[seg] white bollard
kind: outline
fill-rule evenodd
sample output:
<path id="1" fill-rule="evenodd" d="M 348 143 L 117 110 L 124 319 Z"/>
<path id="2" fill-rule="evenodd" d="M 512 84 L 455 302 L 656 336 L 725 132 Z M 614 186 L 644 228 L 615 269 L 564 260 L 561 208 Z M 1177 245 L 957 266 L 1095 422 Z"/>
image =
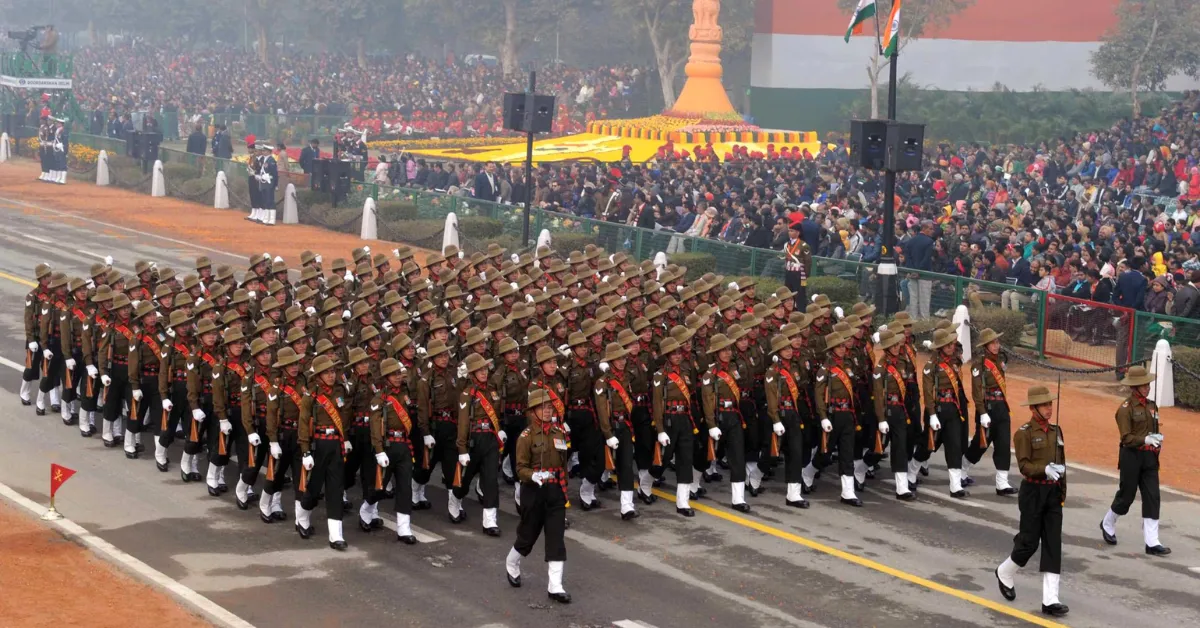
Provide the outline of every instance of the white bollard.
<path id="1" fill-rule="evenodd" d="M 0 133 L 0 164 L 8 161 L 10 157 L 10 139 L 8 133 Z"/>
<path id="2" fill-rule="evenodd" d="M 378 238 L 377 229 L 376 207 L 374 199 L 368 197 L 364 204 L 360 234 L 360 238 L 366 240 L 374 240 Z"/>
<path id="3" fill-rule="evenodd" d="M 1175 401 L 1173 387 L 1173 353 L 1169 342 L 1165 339 L 1159 339 L 1156 344 L 1151 360 L 1150 368 L 1155 375 L 1155 379 L 1151 384 L 1150 392 L 1148 398 L 1154 401 L 1159 408 L 1175 406 Z"/>
<path id="4" fill-rule="evenodd" d="M 454 211 L 447 214 L 444 229 L 442 251 L 451 246 L 461 249 L 460 242 L 458 220 Z"/>
<path id="5" fill-rule="evenodd" d="M 969 313 L 968 309 L 966 305 L 961 305 L 956 308 L 952 321 L 955 327 L 958 338 L 958 342 L 962 345 L 963 351 L 962 359 L 964 364 L 969 363 L 972 358 L 972 346 Z"/>
<path id="6" fill-rule="evenodd" d="M 153 171 L 151 197 L 165 197 L 166 193 L 165 186 L 165 180 L 163 172 L 163 165 L 161 160 L 156 160 L 153 166 Z"/>
<path id="7" fill-rule="evenodd" d="M 667 253 L 659 251 L 653 258 L 653 264 L 656 270 L 656 280 L 662 276 L 668 263 Z"/>
<path id="8" fill-rule="evenodd" d="M 106 186 L 111 185 L 109 167 L 109 158 L 106 150 L 101 150 L 98 156 L 96 182 L 96 186 Z"/>
<path id="9" fill-rule="evenodd" d="M 535 250 L 544 246 L 547 247 L 552 247 L 552 236 L 548 229 L 543 229 L 538 236 Z"/>
<path id="10" fill-rule="evenodd" d="M 229 194 L 227 177 L 224 171 L 218 171 L 216 177 L 214 195 L 214 208 L 219 209 L 229 209 Z"/>
<path id="11" fill-rule="evenodd" d="M 285 194 L 283 216 L 283 224 L 298 224 L 298 209 L 296 197 L 296 189 L 293 183 L 289 183 L 285 190 Z"/>

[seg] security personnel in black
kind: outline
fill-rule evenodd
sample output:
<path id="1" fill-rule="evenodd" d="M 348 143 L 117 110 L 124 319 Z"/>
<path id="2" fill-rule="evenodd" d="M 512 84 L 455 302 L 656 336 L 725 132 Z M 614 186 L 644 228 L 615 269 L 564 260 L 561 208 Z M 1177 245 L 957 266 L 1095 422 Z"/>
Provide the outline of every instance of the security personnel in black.
<path id="1" fill-rule="evenodd" d="M 732 507 L 741 512 L 750 512 L 750 507 L 745 502 L 745 491 L 748 474 L 746 436 L 747 426 L 739 409 L 739 403 L 744 400 L 741 390 L 753 385 L 753 374 L 742 370 L 748 367 L 747 363 L 733 361 L 733 346 L 737 339 L 718 333 L 710 339 L 707 354 L 715 358 L 709 368 L 702 376 L 700 384 L 704 421 L 709 426 L 708 435 L 711 440 L 711 448 L 715 449 L 716 442 L 723 438 L 727 440 L 725 450 L 730 469 L 730 480 Z"/>
<path id="2" fill-rule="evenodd" d="M 344 413 L 349 411 L 343 388 L 337 384 L 337 372 L 334 361 L 325 355 L 314 360 L 309 370 L 309 385 L 301 406 L 297 435 L 302 468 L 297 490 L 303 491 L 296 517 L 296 528 L 301 537 L 307 539 L 312 535 L 311 516 L 323 494 L 325 498 L 329 544 L 334 550 L 343 551 L 347 546 L 342 534 L 343 501 L 338 497 L 343 488 L 344 456 L 352 451 L 353 445 L 346 438 Z"/>
<path id="3" fill-rule="evenodd" d="M 166 419 L 160 422 L 156 448 L 156 458 L 160 461 L 159 470 L 164 472 L 167 464 L 160 462 L 166 459 L 166 451 L 174 441 L 176 429 L 184 418 L 190 424 L 192 416 L 188 403 L 188 366 L 193 350 L 191 332 L 193 326 L 192 319 L 185 310 L 178 309 L 172 312 L 167 329 L 174 334 L 173 339 L 165 344 L 161 353 L 158 384 L 162 408 Z M 199 452 L 199 443 L 185 443 L 181 461 L 181 478 L 186 482 L 201 480 L 197 467 L 193 468 L 194 452 Z"/>
<path id="4" fill-rule="evenodd" d="M 372 402 L 378 391 L 375 384 L 377 378 L 372 374 L 373 366 L 369 355 L 365 349 L 357 347 L 350 350 L 346 367 L 347 417 L 351 419 L 346 426 L 347 432 L 346 437 L 352 447 L 345 457 L 343 501 L 345 510 L 350 510 L 352 506 L 347 493 L 356 483 L 356 473 L 360 482 L 364 503 L 370 496 L 374 485 L 375 468 L 371 446 L 370 419 Z M 378 517 L 365 520 L 371 530 L 382 527 L 382 520 L 377 524 L 372 524 Z M 373 333 L 377 334 L 373 327 L 368 327 Z"/>
<path id="5" fill-rule="evenodd" d="M 252 488 L 256 482 L 261 468 L 269 453 L 266 434 L 268 402 L 273 384 L 271 379 L 273 354 L 265 340 L 257 339 L 248 346 L 249 361 L 243 363 L 244 373 L 240 377 L 241 429 L 234 428 L 240 436 L 235 445 L 239 466 L 239 480 L 234 492 L 238 507 L 245 511 L 254 494 Z M 265 514 L 270 518 L 271 510 L 268 502 Z M 281 495 L 276 494 L 274 498 L 281 499 Z M 227 330 L 226 335 L 230 334 L 233 330 Z"/>
<path id="6" fill-rule="evenodd" d="M 424 447 L 429 450 L 429 467 L 420 467 L 414 471 L 414 508 L 418 510 L 428 509 L 430 505 L 425 496 L 425 486 L 430 480 L 434 466 L 440 464 L 442 468 L 442 481 L 445 488 L 451 489 L 458 456 L 456 442 L 458 433 L 457 422 L 458 383 L 456 377 L 458 369 L 452 362 L 445 343 L 436 340 L 430 342 L 425 351 L 425 362 L 418 375 L 417 390 L 417 416 Z"/>
<path id="7" fill-rule="evenodd" d="M 521 587 L 521 559 L 529 555 L 539 536 L 545 532 L 545 559 L 548 564 L 548 596 L 556 602 L 569 603 L 572 597 L 564 590 L 562 581 L 566 556 L 565 540 L 566 510 L 569 506 L 566 467 L 568 454 L 567 435 L 548 392 L 542 388 L 533 388 L 529 393 L 526 412 L 528 425 L 518 438 L 516 457 L 518 478 L 522 484 L 525 497 L 519 510 L 521 520 L 516 533 L 516 540 L 505 560 L 506 579 L 512 587 Z"/>
<path id="8" fill-rule="evenodd" d="M 805 465 L 805 428 L 801 412 L 807 417 L 804 377 L 796 371 L 795 350 L 790 339 L 783 333 L 772 337 L 770 346 L 771 364 L 764 377 L 764 389 L 766 400 L 766 416 L 770 421 L 773 436 L 779 444 L 778 453 L 784 457 L 784 476 L 786 484 L 785 505 L 792 507 L 804 509 L 809 507 L 809 502 L 802 497 L 803 469 Z"/>
<path id="9" fill-rule="evenodd" d="M 908 363 L 900 356 L 905 339 L 903 333 L 897 334 L 887 329 L 879 331 L 879 344 L 883 354 L 873 372 L 873 402 L 877 419 L 878 449 L 882 449 L 882 437 L 887 436 L 891 439 L 890 450 L 890 465 L 896 485 L 896 498 L 907 502 L 915 499 L 915 484 L 909 485 L 907 447 L 909 417 L 906 404 L 908 370 Z"/>
<path id="10" fill-rule="evenodd" d="M 65 311 L 59 312 L 55 322 L 60 328 L 60 342 L 64 355 L 63 389 L 61 417 L 65 425 L 74 425 L 80 422 L 80 393 L 85 372 L 84 353 L 84 341 L 90 334 L 90 317 L 87 294 L 88 288 L 84 280 L 79 278 L 73 278 L 68 285 L 69 300 Z M 84 436 L 90 436 L 94 429 L 86 419 L 80 427 Z"/>
<path id="11" fill-rule="evenodd" d="M 1041 544 L 1040 570 L 1043 574 L 1042 613 L 1058 617 L 1068 614 L 1068 607 L 1060 602 L 1058 597 L 1061 564 L 1063 507 L 1067 493 L 1064 442 L 1060 428 L 1050 422 L 1056 397 L 1044 386 L 1029 387 L 1027 401 L 1022 405 L 1031 407 L 1032 418 L 1018 429 L 1014 437 L 1014 445 L 1018 466 L 1023 478 L 1018 497 L 1020 523 L 1011 554 L 995 571 L 1000 591 L 1005 599 L 1012 601 L 1016 599 L 1015 578 L 1017 570 L 1026 564 Z"/>
<path id="12" fill-rule="evenodd" d="M 972 360 L 971 370 L 972 380 L 971 393 L 976 412 L 975 438 L 971 440 L 965 453 L 968 466 L 978 463 L 990 445 L 994 447 L 993 460 L 995 468 L 995 490 L 998 495 L 1014 495 L 1019 491 L 1010 485 L 1008 478 L 1011 461 L 1010 448 L 1011 433 L 1010 412 L 1006 395 L 1005 363 L 1000 353 L 1001 348 L 999 338 L 1003 335 L 991 329 L 985 329 L 980 332 L 976 345 L 976 349 L 983 349 Z"/>
<path id="13" fill-rule="evenodd" d="M 213 408 L 217 421 L 216 430 L 210 429 L 208 451 L 210 467 L 217 466 L 218 491 L 224 486 L 224 468 L 234 453 L 238 454 L 240 468 L 248 455 L 245 447 L 248 437 L 242 417 L 242 401 L 243 387 L 248 384 L 249 357 L 244 335 L 239 329 L 228 329 L 222 335 L 223 359 L 213 369 L 212 386 Z M 247 501 L 252 497 L 250 487 L 241 482 L 239 469 L 239 481 L 235 495 L 239 508 L 247 510 Z"/>
<path id="14" fill-rule="evenodd" d="M 415 457 L 418 453 L 413 441 L 414 417 L 408 412 L 409 402 L 404 383 L 406 372 L 396 359 L 387 358 L 380 365 L 381 385 L 370 406 L 370 435 L 371 449 L 375 457 L 374 490 L 360 508 L 360 525 L 370 517 L 371 524 L 378 518 L 378 503 L 385 495 L 386 477 L 390 477 L 395 484 L 394 501 L 398 541 L 411 545 L 418 542 L 411 529 L 412 495 L 412 480 Z"/>
<path id="15" fill-rule="evenodd" d="M 605 468 L 617 476 L 620 495 L 621 518 L 629 521 L 639 516 L 634 507 L 635 470 L 634 463 L 634 429 L 632 421 L 634 402 L 628 379 L 628 350 L 616 342 L 607 345 L 599 366 L 599 376 L 595 384 L 595 404 L 605 448 Z"/>
<path id="16" fill-rule="evenodd" d="M 159 328 L 157 312 L 152 301 L 141 301 L 136 308 L 133 321 L 136 326 L 136 336 L 130 345 L 127 376 L 131 391 L 130 410 L 126 427 L 124 448 L 127 459 L 137 459 L 141 451 L 141 433 L 145 428 L 148 419 L 159 419 L 161 415 L 161 402 L 158 383 L 161 355 L 168 338 Z M 159 466 L 166 466 L 167 462 L 164 448 L 162 459 L 156 461 Z"/>
<path id="17" fill-rule="evenodd" d="M 493 362 L 477 354 L 471 354 L 464 363 L 467 380 L 460 393 L 458 401 L 457 436 L 458 468 L 449 502 L 450 520 L 456 524 L 465 520 L 463 501 L 469 491 L 472 480 L 478 475 L 483 512 L 482 523 L 484 533 L 490 536 L 500 536 L 497 519 L 498 497 L 498 476 L 500 453 L 506 436 L 502 428 L 499 409 L 501 402 L 500 394 L 490 386 L 488 369 Z"/>
<path id="18" fill-rule="evenodd" d="M 498 364 L 489 382 L 489 386 L 499 393 L 502 404 L 502 428 L 505 433 L 505 445 L 501 463 L 504 478 L 510 485 L 515 483 L 515 467 L 514 456 L 517 437 L 525 428 L 524 408 L 528 393 L 529 379 L 526 370 L 520 366 L 520 346 L 514 338 L 509 337 L 502 340 L 496 347 L 495 354 Z"/>
<path id="19" fill-rule="evenodd" d="M 1155 402 L 1148 399 L 1150 385 L 1155 379 L 1155 373 L 1147 371 L 1144 366 L 1130 367 L 1120 384 L 1130 387 L 1130 395 L 1117 410 L 1116 421 L 1120 435 L 1119 466 L 1119 489 L 1101 524 L 1103 539 L 1110 545 L 1117 545 L 1116 526 L 1118 517 L 1127 514 L 1139 490 L 1141 497 L 1145 554 L 1164 557 L 1172 551 L 1161 544 L 1158 534 L 1161 499 L 1159 485 L 1159 460 L 1163 439 L 1160 429 L 1158 408 Z"/>
<path id="20" fill-rule="evenodd" d="M 61 389 L 65 358 L 60 340 L 61 328 L 59 324 L 61 315 L 67 313 L 68 288 L 69 280 L 64 273 L 55 273 L 49 285 L 50 299 L 41 309 L 39 340 L 42 350 L 43 364 L 39 388 L 39 392 L 50 395 L 52 412 L 58 413 L 62 412 Z M 111 430 L 106 440 L 112 441 Z M 43 409 L 38 415 L 45 415 Z"/>
<path id="21" fill-rule="evenodd" d="M 266 425 L 265 434 L 269 447 L 269 457 L 266 461 L 266 478 L 259 504 L 261 520 L 266 523 L 285 520 L 286 516 L 281 505 L 281 493 L 286 477 L 299 478 L 301 464 L 298 437 L 298 427 L 300 412 L 308 392 L 301 374 L 301 357 L 290 348 L 279 349 L 275 362 L 269 367 L 279 375 L 271 379 L 270 391 L 266 396 Z M 260 376 L 267 377 L 262 360 L 257 359 L 253 377 L 256 386 L 262 387 Z M 298 517 L 301 510 L 301 497 L 304 489 L 297 483 L 295 487 L 295 511 Z M 312 533 L 307 523 L 302 527 L 297 520 L 296 527 L 303 535 Z M 256 339 L 251 348 L 254 354 L 255 343 L 262 342 L 266 347 L 262 351 L 269 355 L 271 350 L 264 340 Z"/>

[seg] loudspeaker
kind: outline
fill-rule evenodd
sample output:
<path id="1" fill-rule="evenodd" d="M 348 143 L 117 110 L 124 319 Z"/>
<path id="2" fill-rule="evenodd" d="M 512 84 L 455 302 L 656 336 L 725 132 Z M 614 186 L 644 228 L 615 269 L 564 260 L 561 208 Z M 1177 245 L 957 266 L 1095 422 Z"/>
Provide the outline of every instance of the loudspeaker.
<path id="1" fill-rule="evenodd" d="M 888 123 L 884 120 L 851 120 L 851 134 L 850 149 L 852 164 L 861 167 L 873 170 L 884 170 L 885 146 L 888 130 Z"/>
<path id="2" fill-rule="evenodd" d="M 924 124 L 897 122 L 888 122 L 887 129 L 886 156 L 884 162 L 885 169 L 896 172 L 922 171 Z"/>
<path id="3" fill-rule="evenodd" d="M 532 111 L 526 111 L 526 93 L 508 93 L 504 95 L 503 110 L 504 128 L 524 132 L 542 133 L 551 131 L 555 108 L 555 96 L 534 94 Z"/>

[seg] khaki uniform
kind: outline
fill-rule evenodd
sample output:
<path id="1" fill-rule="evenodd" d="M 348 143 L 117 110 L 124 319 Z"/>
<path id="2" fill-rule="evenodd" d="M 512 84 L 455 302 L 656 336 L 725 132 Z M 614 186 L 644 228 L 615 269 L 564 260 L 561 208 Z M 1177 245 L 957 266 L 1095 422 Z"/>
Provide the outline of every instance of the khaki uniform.
<path id="1" fill-rule="evenodd" d="M 429 480 L 434 466 L 441 463 L 444 486 L 449 489 L 452 483 L 458 453 L 456 443 L 458 435 L 457 419 L 458 383 L 455 376 L 456 365 L 452 362 L 444 370 L 430 365 L 419 373 L 417 385 L 417 407 L 418 425 L 422 435 L 431 435 L 435 441 L 430 457 L 429 469 L 418 469 L 413 472 L 417 484 L 426 484 Z"/>
<path id="2" fill-rule="evenodd" d="M 1127 514 L 1138 492 L 1141 491 L 1142 519 L 1153 520 L 1155 527 L 1160 516 L 1159 460 L 1161 447 L 1146 444 L 1146 437 L 1159 431 L 1159 410 L 1154 401 L 1131 394 L 1117 410 L 1116 421 L 1120 436 L 1119 442 L 1120 446 L 1118 462 L 1119 474 L 1119 488 L 1111 506 L 1112 512 L 1119 516 Z"/>
<path id="3" fill-rule="evenodd" d="M 482 494 L 481 504 L 484 509 L 497 508 L 499 503 L 498 490 L 498 472 L 502 447 L 501 436 L 503 430 L 501 422 L 501 409 L 502 399 L 499 393 L 488 385 L 482 386 L 473 381 L 463 387 L 458 400 L 457 436 L 456 441 L 457 455 L 469 454 L 470 461 L 461 472 L 461 482 L 454 489 L 454 496 L 460 500 L 465 497 L 475 476 L 479 475 L 479 489 Z"/>
<path id="4" fill-rule="evenodd" d="M 308 454 L 312 457 L 313 467 L 299 484 L 298 489 L 304 491 L 300 505 L 306 511 L 314 510 L 323 493 L 325 497 L 326 513 L 329 520 L 340 521 L 344 513 L 344 505 L 341 497 L 344 486 L 344 444 L 346 440 L 348 405 L 343 389 L 336 385 L 329 388 L 318 382 L 313 382 L 301 404 L 297 433 L 299 451 L 302 459 Z"/>
<path id="5" fill-rule="evenodd" d="M 373 486 L 364 483 L 364 489 L 367 493 L 366 501 L 373 506 L 384 497 L 383 487 L 387 486 L 389 477 L 394 483 L 395 513 L 410 516 L 413 507 L 412 496 L 412 482 L 415 460 L 423 460 L 423 446 L 413 440 L 415 417 L 408 412 L 409 401 L 403 388 L 392 388 L 386 384 L 370 402 L 369 433 L 370 449 L 365 455 L 386 453 L 389 463 L 386 470 L 379 468 L 375 460 L 364 459 L 363 466 L 371 469 L 370 479 L 374 482 Z"/>
<path id="6" fill-rule="evenodd" d="M 1045 474 L 1046 466 L 1052 463 L 1066 465 L 1062 431 L 1056 426 L 1036 419 L 1032 419 L 1018 429 L 1014 437 L 1014 446 L 1019 469 L 1024 478 L 1019 491 L 1020 522 L 1011 557 L 1014 562 L 1023 567 L 1041 544 L 1040 572 L 1059 574 L 1061 565 L 1062 508 L 1066 497 L 1066 477 L 1051 481 Z"/>

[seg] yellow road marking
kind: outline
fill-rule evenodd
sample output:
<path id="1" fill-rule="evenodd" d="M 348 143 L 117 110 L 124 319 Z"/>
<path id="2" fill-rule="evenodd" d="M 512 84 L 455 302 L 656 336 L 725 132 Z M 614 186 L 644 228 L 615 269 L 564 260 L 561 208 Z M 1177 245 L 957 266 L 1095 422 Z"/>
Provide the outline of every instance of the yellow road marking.
<path id="1" fill-rule="evenodd" d="M 32 287 L 36 287 L 36 283 L 32 281 L 12 275 L 0 271 L 0 278 L 6 279 L 25 286 Z"/>
<path id="2" fill-rule="evenodd" d="M 808 548 L 931 590 L 936 591 L 1045 628 L 1066 628 L 1066 626 L 1039 616 L 1018 610 L 986 598 L 959 590 L 900 570 L 866 558 L 775 528 L 771 526 L 692 501 L 691 507 L 698 511 Z M 674 503 L 675 495 L 654 488 L 653 492 L 661 498 Z"/>

